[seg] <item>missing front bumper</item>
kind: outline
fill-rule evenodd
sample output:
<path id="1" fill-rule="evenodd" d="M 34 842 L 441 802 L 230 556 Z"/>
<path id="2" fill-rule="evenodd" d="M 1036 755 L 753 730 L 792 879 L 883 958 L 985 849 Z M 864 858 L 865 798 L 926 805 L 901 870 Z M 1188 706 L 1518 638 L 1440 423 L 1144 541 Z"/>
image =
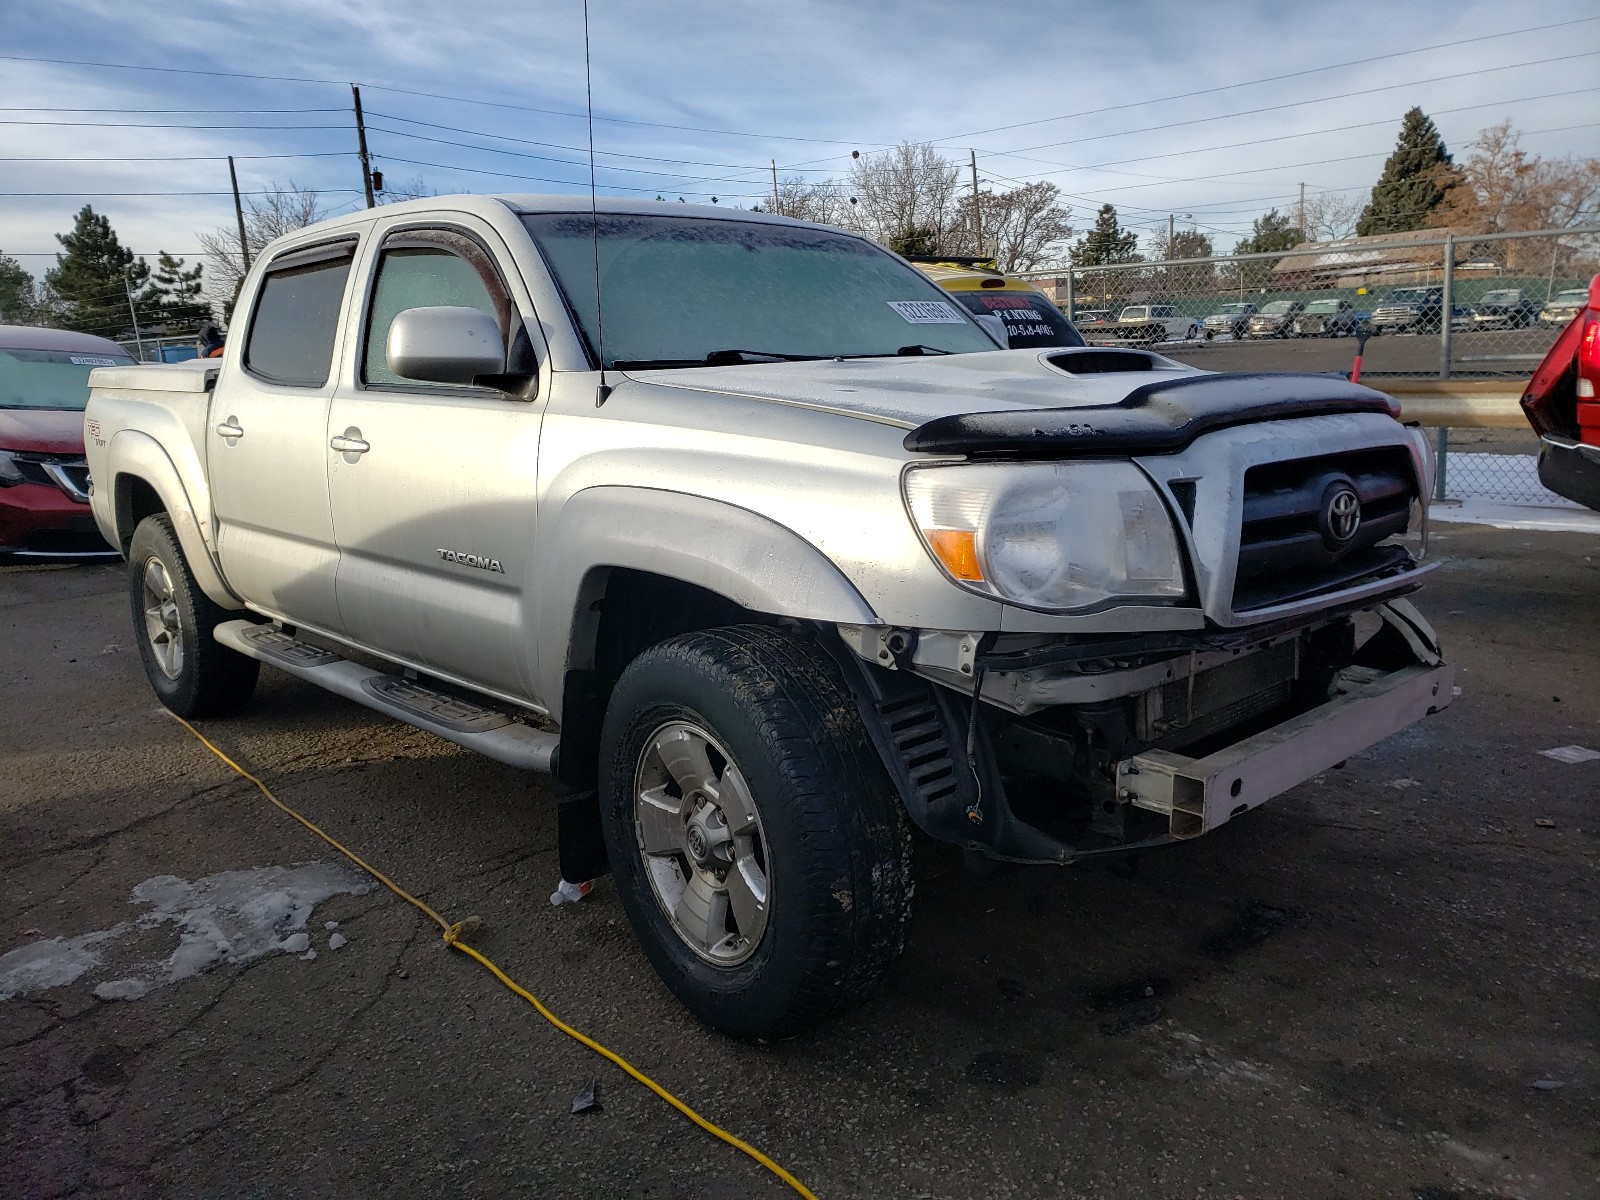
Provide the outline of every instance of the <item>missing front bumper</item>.
<path id="1" fill-rule="evenodd" d="M 1192 758 L 1166 751 L 1148 751 L 1117 763 L 1118 799 L 1144 809 L 1169 814 L 1171 836 L 1179 840 L 1198 837 L 1450 704 L 1453 694 L 1454 666 L 1418 664 L 1387 672 L 1357 667 L 1341 672 L 1334 697 L 1310 711 L 1204 757 Z"/>

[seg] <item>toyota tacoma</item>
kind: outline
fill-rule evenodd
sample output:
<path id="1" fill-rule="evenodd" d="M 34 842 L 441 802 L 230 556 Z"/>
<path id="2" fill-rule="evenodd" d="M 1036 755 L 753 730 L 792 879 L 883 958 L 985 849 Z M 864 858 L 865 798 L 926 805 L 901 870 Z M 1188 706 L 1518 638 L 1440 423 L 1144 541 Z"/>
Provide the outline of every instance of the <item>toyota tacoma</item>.
<path id="1" fill-rule="evenodd" d="M 1060 864 L 1198 837 L 1450 703 L 1452 670 L 1408 596 L 1421 584 L 1431 468 L 1426 440 L 1383 394 L 1330 376 L 1207 373 L 1136 348 L 1000 348 L 973 315 L 903 260 L 855 234 L 765 214 L 565 197 L 439 197 L 382 207 L 298 230 L 263 251 L 244 282 L 222 360 L 97 370 L 86 420 L 95 519 L 127 559 L 130 608 L 147 676 L 161 702 L 184 717 L 220 716 L 246 703 L 262 662 L 521 769 L 554 774 L 561 874 L 574 884 L 608 872 L 645 953 L 670 989 L 709 1026 L 741 1038 L 789 1037 L 839 1013 L 885 975 L 910 928 L 912 826 L 983 863 Z"/>

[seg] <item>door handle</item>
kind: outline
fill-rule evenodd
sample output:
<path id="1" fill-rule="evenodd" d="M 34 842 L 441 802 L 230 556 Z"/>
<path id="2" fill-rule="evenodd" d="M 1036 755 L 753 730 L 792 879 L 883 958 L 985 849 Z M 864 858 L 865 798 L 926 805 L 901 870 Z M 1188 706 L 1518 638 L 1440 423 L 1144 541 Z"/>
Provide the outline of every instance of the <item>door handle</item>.
<path id="1" fill-rule="evenodd" d="M 216 433 L 231 443 L 243 436 L 244 430 L 238 425 L 236 417 L 230 416 L 222 423 L 216 426 Z"/>
<path id="2" fill-rule="evenodd" d="M 366 453 L 370 450 L 370 444 L 361 438 L 359 427 L 350 427 L 341 435 L 334 436 L 329 443 L 332 449 L 348 456 L 354 456 Z"/>

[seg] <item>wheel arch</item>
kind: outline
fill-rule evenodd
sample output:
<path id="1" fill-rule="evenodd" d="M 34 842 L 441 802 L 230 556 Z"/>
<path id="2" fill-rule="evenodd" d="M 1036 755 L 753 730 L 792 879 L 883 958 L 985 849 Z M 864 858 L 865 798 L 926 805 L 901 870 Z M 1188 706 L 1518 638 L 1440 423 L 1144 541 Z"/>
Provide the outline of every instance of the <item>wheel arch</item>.
<path id="1" fill-rule="evenodd" d="M 558 771 L 565 784 L 592 787 L 599 732 L 612 685 L 630 660 L 647 647 L 677 634 L 728 624 L 806 622 L 877 624 L 880 620 L 850 581 L 815 546 L 780 524 L 742 508 L 703 497 L 655 489 L 608 485 L 577 492 L 562 505 L 556 528 L 541 532 L 541 557 L 550 568 L 538 611 L 549 615 L 541 621 L 540 670 L 543 694 L 559 702 L 550 706 L 563 731 Z"/>
<path id="2" fill-rule="evenodd" d="M 112 511 L 114 543 L 126 554 L 138 523 L 148 516 L 164 512 L 169 516 L 188 565 L 202 591 L 218 605 L 231 609 L 243 608 L 220 574 L 179 473 L 164 449 L 153 437 L 127 429 L 114 437 L 108 457 L 111 468 Z"/>

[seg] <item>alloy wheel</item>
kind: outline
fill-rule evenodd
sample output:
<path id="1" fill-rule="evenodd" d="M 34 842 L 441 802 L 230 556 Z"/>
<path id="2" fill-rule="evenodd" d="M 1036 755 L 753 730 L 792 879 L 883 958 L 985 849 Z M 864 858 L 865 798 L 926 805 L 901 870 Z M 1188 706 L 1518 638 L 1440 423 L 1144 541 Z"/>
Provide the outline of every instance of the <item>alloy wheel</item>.
<path id="1" fill-rule="evenodd" d="M 157 666 L 168 679 L 177 680 L 183 671 L 184 659 L 181 618 L 169 572 L 159 558 L 151 557 L 146 563 L 143 575 L 143 607 L 147 637 Z"/>
<path id="2" fill-rule="evenodd" d="M 720 967 L 736 967 L 756 951 L 770 918 L 772 900 L 766 842 L 749 786 L 734 761 L 707 731 L 689 722 L 673 721 L 658 728 L 646 741 L 635 772 L 635 814 L 638 845 L 655 898 L 678 936 L 701 958 Z"/>

